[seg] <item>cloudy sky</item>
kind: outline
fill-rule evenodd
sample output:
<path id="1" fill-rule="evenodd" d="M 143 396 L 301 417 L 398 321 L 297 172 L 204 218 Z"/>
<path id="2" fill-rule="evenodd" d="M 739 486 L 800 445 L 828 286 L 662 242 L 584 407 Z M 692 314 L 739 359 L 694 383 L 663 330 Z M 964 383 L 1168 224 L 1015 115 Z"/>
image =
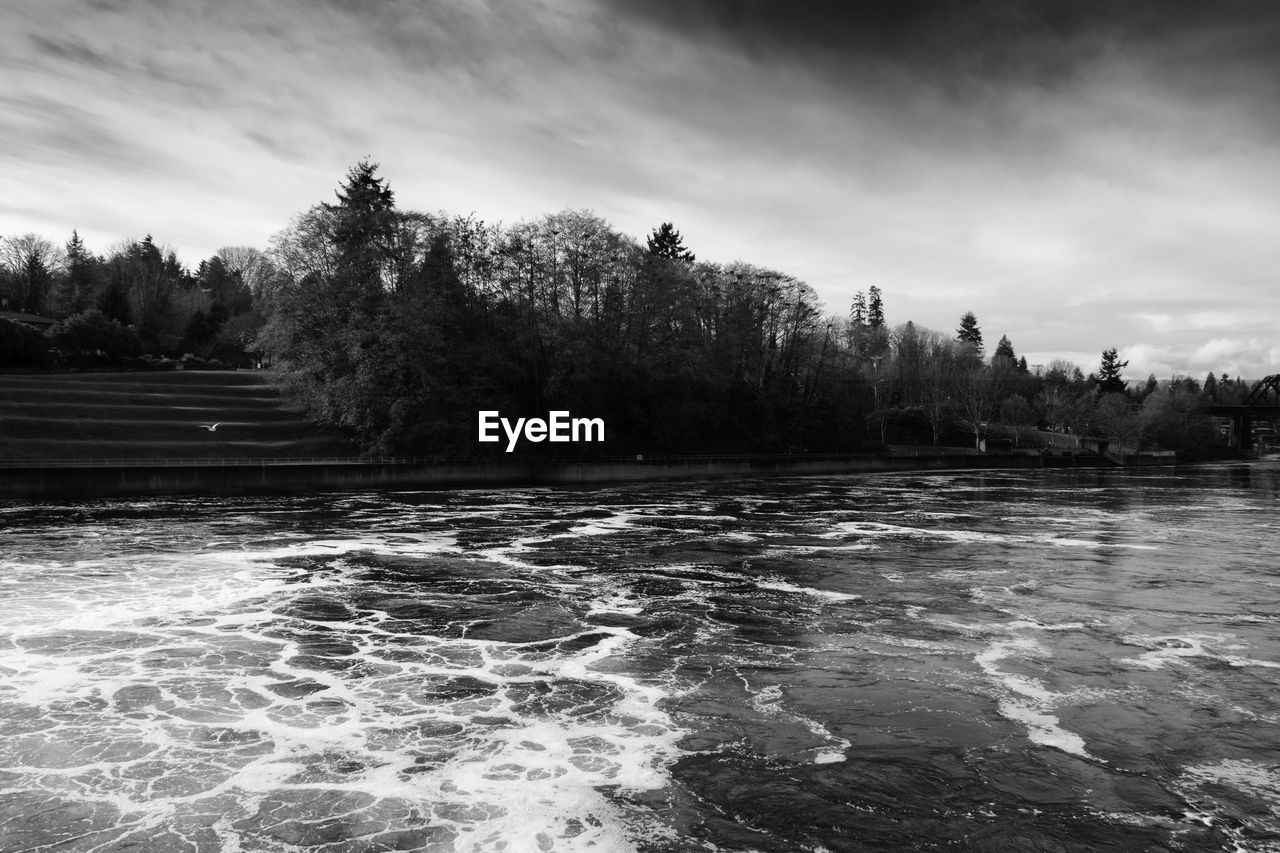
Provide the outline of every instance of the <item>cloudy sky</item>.
<path id="1" fill-rule="evenodd" d="M 974 310 L 991 346 L 1003 332 L 1033 364 L 1064 356 L 1094 370 L 1103 347 L 1119 347 L 1133 377 L 1214 371 L 1256 377 L 1280 368 L 1280 3 L 1158 0 L 932 0 L 379 0 L 220 0 L 9 0 L 0 11 L 0 234 L 35 232 L 62 242 L 75 226 L 94 251 L 150 232 L 191 266 L 226 244 L 261 246 L 294 215 L 331 196 L 347 168 L 365 155 L 380 163 L 402 207 L 513 222 L 564 209 L 591 209 L 636 238 L 671 220 L 700 259 L 770 266 L 808 281 L 834 313 L 845 313 L 854 293 L 878 284 L 890 319 L 952 332 L 964 310 Z"/>

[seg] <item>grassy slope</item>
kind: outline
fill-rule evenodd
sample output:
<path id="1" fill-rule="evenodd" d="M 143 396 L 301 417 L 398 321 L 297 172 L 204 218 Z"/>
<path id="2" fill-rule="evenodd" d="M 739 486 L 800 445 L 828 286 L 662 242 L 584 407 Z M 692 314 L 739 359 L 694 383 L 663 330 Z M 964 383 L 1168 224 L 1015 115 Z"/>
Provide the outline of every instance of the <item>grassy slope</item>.
<path id="1" fill-rule="evenodd" d="M 174 372 L 0 375 L 0 459 L 26 459 L 285 458 L 356 455 L 357 450 L 335 430 L 308 421 L 305 416 L 289 408 L 267 373 L 178 371 Z M 200 426 L 221 421 L 215 432 Z"/>

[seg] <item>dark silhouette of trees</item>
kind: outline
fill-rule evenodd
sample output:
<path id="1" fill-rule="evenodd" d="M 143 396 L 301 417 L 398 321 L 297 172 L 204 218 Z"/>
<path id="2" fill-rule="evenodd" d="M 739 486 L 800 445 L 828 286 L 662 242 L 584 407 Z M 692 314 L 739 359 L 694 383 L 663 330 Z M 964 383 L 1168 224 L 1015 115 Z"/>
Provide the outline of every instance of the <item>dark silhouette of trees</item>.
<path id="1" fill-rule="evenodd" d="M 1013 347 L 1006 334 L 1002 335 L 993 354 L 992 359 L 993 363 L 1002 361 L 1011 366 L 1017 366 L 1017 358 Z"/>
<path id="2" fill-rule="evenodd" d="M 129 326 L 132 321 L 132 311 L 124 285 L 118 278 L 113 278 L 107 286 L 98 303 L 98 309 L 109 319 Z"/>
<path id="3" fill-rule="evenodd" d="M 1128 361 L 1119 361 L 1116 348 L 1109 348 L 1102 353 L 1099 371 L 1095 379 L 1095 383 L 1100 394 L 1115 393 L 1123 393 L 1126 388 L 1126 384 L 1121 375 L 1121 371 L 1128 365 Z"/>
<path id="4" fill-rule="evenodd" d="M 1212 402 L 1216 402 L 1218 398 L 1218 382 L 1213 373 L 1209 371 L 1202 386 L 1205 397 Z"/>
<path id="5" fill-rule="evenodd" d="M 664 222 L 650 234 L 647 240 L 647 251 L 652 256 L 691 263 L 695 262 L 695 256 L 684 245 L 680 232 L 676 231 L 671 222 Z"/>
<path id="6" fill-rule="evenodd" d="M 908 322 L 889 330 L 880 288 L 854 294 L 847 317 L 827 317 L 810 286 L 783 272 L 738 261 L 726 264 L 698 261 L 669 221 L 638 242 L 589 211 L 569 210 L 510 225 L 399 209 L 390 185 L 367 158 L 346 171 L 331 203 L 318 204 L 294 218 L 263 251 L 227 246 L 188 272 L 150 237 L 122 242 L 102 257 L 92 255 L 74 230 L 63 251 L 32 235 L 5 240 L 0 285 L 20 310 L 37 304 L 62 321 L 47 338 L 29 327 L 0 326 L 0 363 L 44 364 L 52 344 L 66 364 L 161 353 L 233 361 L 266 351 L 286 373 L 296 395 L 315 415 L 353 430 L 369 453 L 474 454 L 502 451 L 476 441 L 476 411 L 497 408 L 507 418 L 544 417 L 552 409 L 605 419 L 607 446 L 525 446 L 525 451 L 550 453 L 785 452 L 865 449 L 892 442 L 958 445 L 1011 436 L 1019 445 L 1043 439 L 1034 426 L 1081 436 L 1101 430 L 1118 444 L 1192 450 L 1214 440 L 1204 402 L 1239 402 L 1249 384 L 1211 373 L 1203 384 L 1176 379 L 1164 388 L 1151 377 L 1141 395 L 1127 395 L 1116 349 L 1105 350 L 1098 374 L 1087 379 L 1077 365 L 1058 360 L 1032 375 L 1005 334 L 984 363 L 982 334 L 973 311 L 964 313 L 954 338 Z"/>
<path id="7" fill-rule="evenodd" d="M 1095 408 L 1094 419 L 1103 436 L 1119 449 L 1136 449 L 1136 444 L 1142 430 L 1134 404 L 1123 392 L 1106 392 L 1099 397 Z"/>
<path id="8" fill-rule="evenodd" d="M 860 291 L 855 294 L 851 304 L 850 317 L 850 322 L 854 328 L 860 328 L 867 325 L 867 313 L 868 309 L 866 296 Z"/>
<path id="9" fill-rule="evenodd" d="M 475 412 L 498 408 L 507 416 L 544 416 L 550 408 L 578 411 L 606 419 L 618 447 L 645 451 L 829 449 L 860 446 L 867 438 L 861 411 L 845 402 L 863 392 L 834 319 L 826 318 L 811 288 L 784 273 L 743 264 L 699 264 L 669 222 L 657 227 L 642 246 L 587 211 L 565 211 L 539 220 L 500 228 L 469 219 L 398 211 L 391 190 L 365 163 L 349 172 L 336 204 L 311 208 L 274 239 L 267 258 L 275 276 L 263 289 L 262 307 L 270 314 L 258 340 L 291 366 L 299 392 L 314 412 L 360 432 L 371 452 L 486 452 L 475 440 Z M 347 220 L 366 222 L 363 230 L 343 226 Z"/>
<path id="10" fill-rule="evenodd" d="M 884 328 L 886 324 L 881 290 L 873 284 L 869 289 L 868 305 L 867 312 L 867 325 L 874 329 Z"/>
<path id="11" fill-rule="evenodd" d="M 112 361 L 138 355 L 143 351 L 143 343 L 134 327 L 123 324 L 94 309 L 63 319 L 49 330 L 48 337 L 50 342 L 72 360 L 92 362 L 101 359 Z"/>
<path id="12" fill-rule="evenodd" d="M 98 295 L 100 276 L 100 264 L 86 248 L 75 229 L 65 245 L 64 262 L 65 273 L 56 286 L 57 297 L 56 301 L 55 316 L 66 316 L 82 312 L 94 304 Z"/>
<path id="13" fill-rule="evenodd" d="M 971 347 L 974 356 L 981 357 L 983 348 L 983 337 L 974 313 L 970 310 L 962 316 L 956 336 L 956 340 Z"/>
<path id="14" fill-rule="evenodd" d="M 60 270 L 62 263 L 60 252 L 50 240 L 33 233 L 7 237 L 0 241 L 0 274 L 6 279 L 10 309 L 35 314 L 42 314 L 46 311 L 48 300 L 56 274 Z"/>
<path id="15" fill-rule="evenodd" d="M 115 248 L 105 263 L 109 297 L 104 295 L 103 312 L 122 322 L 132 319 L 145 347 L 161 351 L 170 351 L 180 343 L 187 318 L 178 305 L 178 296 L 189 281 L 172 250 L 162 250 L 148 234 L 142 241 L 126 241 Z M 122 316 L 117 304 L 121 296 L 128 300 L 128 317 Z"/>
<path id="16" fill-rule="evenodd" d="M 1150 374 L 1139 392 L 1139 398 L 1144 399 L 1154 393 L 1159 389 L 1159 383 L 1154 374 Z"/>

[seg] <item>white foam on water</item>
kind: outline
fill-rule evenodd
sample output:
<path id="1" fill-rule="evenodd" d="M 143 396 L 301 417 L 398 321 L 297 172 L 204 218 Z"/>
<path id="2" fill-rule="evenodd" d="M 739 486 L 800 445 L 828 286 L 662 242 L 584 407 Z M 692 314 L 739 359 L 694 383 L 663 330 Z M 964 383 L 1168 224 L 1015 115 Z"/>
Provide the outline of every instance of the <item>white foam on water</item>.
<path id="1" fill-rule="evenodd" d="M 1122 637 L 1121 641 L 1128 645 L 1141 646 L 1150 649 L 1137 657 L 1130 657 L 1118 659 L 1121 663 L 1153 670 L 1161 669 L 1169 663 L 1180 662 L 1187 658 L 1196 657 L 1217 657 L 1207 649 L 1205 644 L 1209 642 L 1221 643 L 1229 639 L 1225 635 L 1196 633 L 1192 634 L 1156 636 L 1144 635 L 1130 635 Z"/>
<path id="2" fill-rule="evenodd" d="M 1074 547 L 1094 549 L 1099 548 L 1119 548 L 1156 551 L 1161 550 L 1160 546 L 1136 543 L 1107 542 L 1063 537 L 1051 537 L 1038 540 L 1058 547 Z"/>
<path id="3" fill-rule="evenodd" d="M 1225 784 L 1251 794 L 1273 805 L 1273 809 L 1280 817 L 1280 766 L 1262 764 L 1255 761 L 1239 759 L 1224 759 L 1218 762 L 1192 765 L 1183 768 L 1182 775 L 1185 780 L 1198 784 Z"/>
<path id="4" fill-rule="evenodd" d="M 675 512 L 662 512 L 660 513 L 642 513 L 640 517 L 655 517 L 663 519 L 681 519 L 701 521 L 724 521 L 736 523 L 740 523 L 741 519 L 736 516 L 707 514 L 695 514 Z M 651 508 L 646 505 L 646 509 Z"/>
<path id="5" fill-rule="evenodd" d="M 748 701 L 749 706 L 764 717 L 794 721 L 802 725 L 817 737 L 829 742 L 825 745 L 804 750 L 812 764 L 838 763 L 847 760 L 846 751 L 852 747 L 852 742 L 847 739 L 833 735 L 822 723 L 785 706 L 782 687 L 778 685 L 770 685 L 753 694 Z"/>
<path id="6" fill-rule="evenodd" d="M 28 579 L 44 578 L 44 598 L 23 625 L 6 620 L 7 647 L 0 648 L 0 696 L 57 721 L 0 749 L 13 785 L 77 802 L 108 804 L 140 825 L 167 826 L 182 811 L 235 808 L 216 823 L 224 850 L 260 849 L 254 830 L 235 828 L 283 795 L 351 793 L 385 803 L 423 804 L 433 823 L 454 832 L 453 850 L 634 850 L 631 838 L 667 832 L 659 820 L 634 816 L 602 791 L 639 792 L 667 785 L 666 767 L 682 754 L 676 744 L 685 733 L 657 706 L 670 695 L 663 686 L 627 676 L 618 664 L 638 638 L 624 628 L 598 627 L 535 643 L 509 643 L 397 633 L 380 627 L 397 623 L 378 611 L 346 624 L 338 638 L 354 645 L 354 670 L 319 668 L 294 661 L 308 646 L 279 632 L 285 622 L 322 626 L 335 620 L 280 615 L 281 604 L 355 581 L 342 556 L 361 552 L 421 556 L 457 552 L 453 538 L 395 535 L 297 542 L 270 549 L 144 555 L 71 565 L 19 565 Z M 94 573 L 94 583 L 75 580 L 84 601 L 70 611 L 48 587 L 61 577 Z M 587 613 L 638 613 L 643 608 L 621 594 L 594 600 Z M 585 698 L 528 710 L 517 697 L 580 691 Z M 320 571 L 272 566 L 271 559 L 334 555 Z M 474 684 L 457 695 L 422 693 L 426 685 Z M 353 765 L 340 773 L 323 769 L 339 759 Z M 211 751 L 201 745 L 213 736 L 229 746 Z M 423 755 L 440 757 L 424 766 L 416 762 Z M 157 784 L 179 793 L 158 794 Z M 652 821 L 637 830 L 633 819 Z"/>
<path id="7" fill-rule="evenodd" d="M 1280 622 L 1280 615 L 1242 614 L 1229 617 L 1226 621 L 1231 623 L 1254 624 L 1270 624 Z"/>
<path id="8" fill-rule="evenodd" d="M 460 553 L 455 532 L 425 534 L 395 530 L 380 536 L 364 536 L 321 539 L 310 538 L 267 549 L 220 550 L 207 552 L 212 558 L 239 561 L 247 560 L 268 562 L 300 557 L 341 556 L 357 553 L 398 556 L 427 556 L 445 553 Z"/>
<path id="9" fill-rule="evenodd" d="M 1275 669 L 1280 669 L 1280 663 L 1272 661 L 1268 661 L 1234 656 L 1225 656 L 1220 659 L 1233 666 L 1240 667 L 1257 667 Z"/>
<path id="10" fill-rule="evenodd" d="M 1072 525 L 1078 522 L 1073 519 L 1060 516 L 1038 515 L 1006 515 L 998 517 L 1000 521 L 1016 524 L 1023 524 L 1027 523 L 1061 525 Z"/>
<path id="11" fill-rule="evenodd" d="M 1021 619 L 1005 624 L 1004 628 L 1008 630 L 1014 630 L 1029 629 L 1051 631 L 1067 631 L 1082 630 L 1086 627 L 1085 623 L 1076 621 L 1070 622 L 1047 624 L 1025 619 Z"/>
<path id="12" fill-rule="evenodd" d="M 923 528 L 868 521 L 849 521 L 836 523 L 833 530 L 818 535 L 822 538 L 838 538 L 852 536 L 879 537 L 936 538 L 961 542 L 1006 542 L 1013 541 L 1008 535 L 961 529 L 951 529 Z"/>
<path id="13" fill-rule="evenodd" d="M 1094 540 L 1061 536 L 1050 533 L 1033 534 L 997 533 L 959 528 L 938 528 L 920 527 L 859 520 L 838 522 L 828 532 L 817 534 L 822 538 L 842 538 L 852 536 L 876 538 L 940 539 L 958 542 L 1025 544 L 1050 544 L 1058 547 L 1097 548 L 1118 548 L 1157 551 L 1162 549 L 1158 545 L 1130 542 L 1101 542 Z M 917 517 L 933 519 L 932 515 L 917 513 Z M 945 514 L 937 514 L 942 521 L 951 516 Z"/>
<path id="14" fill-rule="evenodd" d="M 561 533 L 527 537 L 519 541 L 527 543 L 539 543 L 552 541 L 560 539 L 570 539 L 588 536 L 596 536 L 612 534 L 628 528 L 633 527 L 632 519 L 637 518 L 639 514 L 632 512 L 618 512 L 606 518 L 571 527 L 566 531 Z"/>
<path id="15" fill-rule="evenodd" d="M 593 600 L 586 612 L 587 617 L 595 615 L 611 614 L 638 615 L 644 610 L 643 605 L 636 603 L 633 598 L 625 594 L 616 594 L 603 598 Z"/>
<path id="16" fill-rule="evenodd" d="M 1218 661 L 1240 668 L 1255 667 L 1273 669 L 1280 669 L 1280 662 L 1257 659 L 1240 655 L 1224 653 L 1248 648 L 1243 645 L 1231 642 L 1234 638 L 1224 634 L 1192 633 L 1188 634 L 1156 636 L 1150 635 L 1129 635 L 1122 638 L 1122 642 L 1131 645 L 1143 646 L 1150 650 L 1136 657 L 1120 658 L 1119 663 L 1155 670 L 1161 669 L 1172 663 L 1182 664 L 1193 658 L 1199 657 Z"/>
<path id="17" fill-rule="evenodd" d="M 44 564 L 9 565 L 7 569 L 21 581 L 22 591 L 6 598 L 5 627 L 20 637 L 25 631 L 86 630 L 226 608 L 288 588 L 320 588 L 350 584 L 350 567 L 337 559 L 321 573 L 302 568 L 270 566 L 268 552 L 221 551 L 184 553 L 175 555 L 149 554 L 74 561 L 60 566 Z M 280 549 L 280 556 L 295 556 L 294 548 Z"/>
<path id="18" fill-rule="evenodd" d="M 513 568 L 525 570 L 542 571 L 561 569 L 570 569 L 574 567 L 567 564 L 542 564 L 529 562 L 521 559 L 518 555 L 537 553 L 536 549 L 531 548 L 529 544 L 547 541 L 548 537 L 541 537 L 531 536 L 516 539 L 507 545 L 470 552 L 470 556 L 476 557 Z"/>
<path id="19" fill-rule="evenodd" d="M 883 513 L 887 516 L 900 516 L 933 520 L 945 520 L 957 518 L 972 518 L 977 516 L 971 513 L 932 511 L 913 509 L 905 509 Z"/>
<path id="20" fill-rule="evenodd" d="M 1280 767 L 1243 759 L 1224 759 L 1219 761 L 1186 766 L 1171 787 L 1195 806 L 1184 813 L 1183 819 L 1216 828 L 1228 837 L 1234 853 L 1257 853 L 1279 849 L 1274 845 L 1258 842 L 1259 837 L 1274 837 L 1280 830 Z M 1271 819 L 1258 815 L 1246 816 L 1242 825 L 1238 808 L 1215 809 L 1217 794 L 1213 790 L 1217 785 L 1232 788 L 1267 804 Z M 1245 828 L 1253 828 L 1254 832 L 1245 833 Z"/>
<path id="21" fill-rule="evenodd" d="M 932 574 L 934 578 L 942 580 L 962 580 L 1002 575 L 1010 573 L 1008 569 L 944 569 Z"/>
<path id="22" fill-rule="evenodd" d="M 761 554 L 765 557 L 786 557 L 798 555 L 860 551 L 873 551 L 880 550 L 880 546 L 870 542 L 856 542 L 839 545 L 786 545 L 771 547 Z"/>
<path id="23" fill-rule="evenodd" d="M 495 688 L 492 694 L 428 704 L 408 701 L 380 688 L 393 678 L 352 682 L 345 674 L 290 667 L 286 660 L 296 649 L 281 645 L 267 673 L 242 673 L 218 684 L 218 672 L 190 674 L 205 691 L 242 691 L 265 700 L 261 707 L 239 707 L 220 700 L 213 720 L 195 695 L 165 716 L 148 707 L 146 720 L 131 720 L 100 707 L 80 722 L 69 709 L 51 736 L 74 743 L 89 736 L 130 745 L 121 759 L 98 760 L 77 755 L 53 756 L 65 765 L 66 783 L 57 783 L 48 757 L 8 762 L 10 772 L 84 801 L 110 803 L 123 813 L 148 815 L 157 825 L 169 821 L 178 809 L 223 794 L 232 796 L 240 819 L 250 817 L 273 798 L 291 792 L 350 792 L 383 801 L 402 800 L 435 808 L 435 823 L 457 831 L 456 850 L 489 850 L 500 841 L 515 849 L 632 850 L 627 816 L 601 789 L 607 785 L 628 793 L 661 787 L 668 781 L 663 769 L 681 754 L 675 744 L 683 734 L 657 706 L 666 695 L 662 689 L 597 667 L 636 639 L 623 629 L 596 629 L 609 635 L 592 647 L 560 659 L 520 656 L 517 644 L 471 643 L 481 662 L 474 666 L 406 666 L 393 679 L 417 685 L 430 677 L 471 678 Z M 183 769 L 179 758 L 192 734 L 211 727 L 270 745 L 265 752 L 232 762 L 190 795 L 156 797 L 142 785 L 120 789 L 73 782 L 155 759 L 172 765 L 164 774 L 212 771 Z M 501 690 L 518 684 L 608 684 L 617 690 L 605 708 L 580 717 L 572 706 L 563 713 L 521 713 Z M 108 701 L 149 675 L 135 662 L 127 676 L 95 672 L 93 658 L 80 658 L 63 668 L 61 681 L 43 695 L 18 697 L 53 709 L 76 698 Z M 345 709 L 337 715 L 309 712 L 307 701 L 274 699 L 270 686 L 292 678 L 304 678 L 321 686 L 315 696 Z M 346 758 L 360 767 L 337 776 L 307 777 L 326 754 Z M 414 773 L 414 753 L 424 749 L 448 756 L 428 772 Z M 150 678 L 160 706 L 181 702 L 175 684 Z M 252 830 L 235 831 L 228 824 L 224 841 L 256 850 Z M 446 724 L 461 727 L 456 737 L 413 736 L 414 731 Z M 377 747 L 377 729 L 409 731 L 408 740 Z M 188 725 L 172 715 L 194 713 L 203 721 Z M 503 675 L 513 665 L 521 674 Z"/>
<path id="24" fill-rule="evenodd" d="M 862 596 L 855 594 L 851 594 L 802 586 L 798 586 L 785 581 L 777 580 L 759 580 L 755 583 L 759 588 L 806 595 L 836 601 L 853 601 L 860 600 Z"/>
<path id="25" fill-rule="evenodd" d="M 1061 727 L 1060 721 L 1051 711 L 1066 696 L 1049 690 L 1038 680 L 1017 674 L 1005 672 L 997 665 L 999 661 L 1012 657 L 1042 657 L 1048 651 L 1031 637 L 1015 637 L 995 641 L 974 658 L 985 673 L 1002 687 L 1006 694 L 997 701 L 1000 714 L 1025 726 L 1032 742 L 1082 757 L 1097 760 L 1087 752 L 1083 738 Z"/>
<path id="26" fill-rule="evenodd" d="M 869 635 L 869 639 L 878 644 L 889 645 L 903 648 L 940 654 L 953 654 L 961 649 L 957 644 L 940 641 L 923 639 L 892 634 L 879 633 Z"/>

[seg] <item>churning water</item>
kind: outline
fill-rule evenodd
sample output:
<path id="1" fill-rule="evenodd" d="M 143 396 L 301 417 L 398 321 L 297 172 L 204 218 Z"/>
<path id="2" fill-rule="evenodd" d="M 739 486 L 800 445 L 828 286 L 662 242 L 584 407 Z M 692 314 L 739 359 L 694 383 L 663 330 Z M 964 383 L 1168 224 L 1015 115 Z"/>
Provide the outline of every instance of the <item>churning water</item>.
<path id="1" fill-rule="evenodd" d="M 1280 850 L 1280 466 L 1257 463 L 1184 470 L 909 474 L 623 487 L 0 505 L 0 849 L 76 851 L 421 851 Z"/>

